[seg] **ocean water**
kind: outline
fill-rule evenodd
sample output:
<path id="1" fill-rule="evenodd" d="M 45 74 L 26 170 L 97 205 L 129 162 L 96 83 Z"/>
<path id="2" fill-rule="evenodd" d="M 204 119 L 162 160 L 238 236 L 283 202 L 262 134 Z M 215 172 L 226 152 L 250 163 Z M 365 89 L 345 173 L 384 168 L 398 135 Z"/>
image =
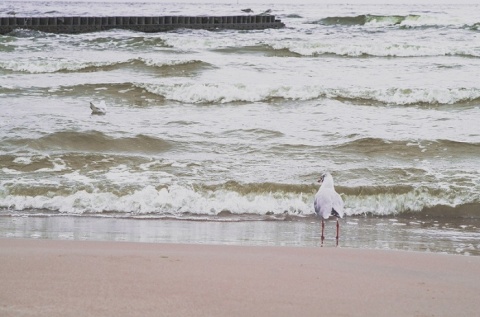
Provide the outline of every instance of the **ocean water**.
<path id="1" fill-rule="evenodd" d="M 448 229 L 447 236 L 466 245 L 470 254 L 480 254 L 480 26 L 480 4 L 369 4 L 307 4 L 225 3 L 91 2 L 5 1 L 0 4 L 0 16 L 127 15 L 238 15 L 247 7 L 258 13 L 269 10 L 287 25 L 282 29 L 245 31 L 231 30 L 181 30 L 151 34 L 122 30 L 70 35 L 18 30 L 0 37 L 0 219 L 0 236 L 10 236 L 16 231 L 13 219 L 47 217 L 98 220 L 125 221 L 135 228 L 140 220 L 153 224 L 175 220 L 216 223 L 221 222 L 273 221 L 261 226 L 286 226 L 280 220 L 304 223 L 302 231 L 314 230 L 313 196 L 318 188 L 316 181 L 324 170 L 332 172 L 337 190 L 345 201 L 347 215 L 356 221 L 350 222 L 350 239 L 368 234 L 356 228 L 369 219 L 379 221 L 376 231 L 396 224 L 393 237 L 401 237 L 412 222 L 418 236 L 431 237 L 434 251 L 466 253 L 459 245 L 434 247 L 440 228 Z M 107 115 L 91 115 L 89 102 L 106 102 Z"/>

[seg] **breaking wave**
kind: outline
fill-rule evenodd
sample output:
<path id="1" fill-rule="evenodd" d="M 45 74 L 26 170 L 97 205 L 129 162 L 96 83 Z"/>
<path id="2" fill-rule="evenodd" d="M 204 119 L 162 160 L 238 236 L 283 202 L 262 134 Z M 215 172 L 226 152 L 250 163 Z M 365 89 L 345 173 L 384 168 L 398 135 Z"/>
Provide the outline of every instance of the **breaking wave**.
<path id="1" fill-rule="evenodd" d="M 346 151 L 352 152 L 356 154 L 361 153 L 374 153 L 379 154 L 381 153 L 397 155 L 398 152 L 405 156 L 411 154 L 418 158 L 419 157 L 419 151 L 428 153 L 428 155 L 445 155 L 445 153 L 455 153 L 456 156 L 474 157 L 476 153 L 480 153 L 480 143 L 472 143 L 448 140 L 428 140 L 412 142 L 413 141 L 396 141 L 377 138 L 361 138 L 336 146 L 336 149 Z"/>
<path id="2" fill-rule="evenodd" d="M 272 48 L 279 51 L 286 50 L 292 54 L 296 54 L 300 56 L 307 56 L 320 57 L 325 56 L 348 57 L 397 57 L 401 58 L 412 57 L 455 56 L 469 58 L 479 58 L 480 54 L 475 47 L 462 47 L 436 46 L 429 43 L 418 43 L 405 44 L 381 42 L 366 45 L 359 43 L 351 42 L 347 43 L 337 42 L 332 43 L 311 41 L 300 42 L 293 40 L 283 40 L 285 41 L 267 44 Z"/>
<path id="3" fill-rule="evenodd" d="M 385 15 L 387 16 L 366 14 L 367 15 L 347 16 L 336 16 L 323 18 L 319 20 L 311 23 L 325 25 L 331 26 L 329 25 L 357 26 L 362 26 L 368 24 L 373 24 L 392 25 L 398 25 L 406 21 L 417 21 L 421 17 L 418 15 Z"/>
<path id="4" fill-rule="evenodd" d="M 126 30 L 121 30 L 117 29 L 80 35 L 82 40 L 78 42 L 78 35 L 64 34 L 55 34 L 34 30 L 24 29 L 18 28 L 9 33 L 5 38 L 12 39 L 20 38 L 39 39 L 53 39 L 60 42 L 64 45 L 70 45 L 76 47 L 85 47 L 89 49 L 103 50 L 108 49 L 127 50 L 158 49 L 170 47 L 160 35 L 149 35 L 147 36 L 137 32 Z"/>
<path id="5" fill-rule="evenodd" d="M 335 88 L 320 85 L 272 84 L 256 85 L 245 83 L 206 83 L 184 80 L 181 84 L 175 81 L 156 84 L 152 83 L 132 82 L 85 84 L 70 86 L 61 86 L 49 88 L 38 88 L 34 87 L 28 88 L 38 94 L 68 96 L 74 96 L 78 93 L 96 95 L 101 90 L 103 95 L 122 96 L 136 95 L 143 96 L 149 100 L 165 101 L 166 100 L 189 104 L 223 104 L 241 102 L 270 102 L 276 100 L 293 100 L 304 101 L 328 99 L 354 103 L 387 105 L 420 106 L 454 105 L 458 104 L 465 105 L 474 105 L 480 101 L 480 88 L 471 87 L 442 89 L 438 88 L 371 88 L 367 87 Z M 0 94 L 16 94 L 25 92 L 15 87 L 5 86 L 0 86 Z"/>
<path id="6" fill-rule="evenodd" d="M 18 59 L 6 61 L 0 61 L 0 69 L 17 72 L 32 73 L 45 73 L 68 72 L 86 72 L 107 71 L 119 69 L 127 67 L 146 67 L 161 70 L 175 69 L 176 73 L 180 70 L 185 71 L 193 71 L 212 66 L 205 62 L 197 60 L 178 60 L 158 61 L 148 58 L 139 57 L 126 60 L 114 61 L 89 61 L 73 60 L 66 58 L 38 58 L 35 60 L 26 60 Z"/>
<path id="7" fill-rule="evenodd" d="M 80 132 L 72 131 L 63 131 L 61 132 L 56 132 L 34 139 L 10 139 L 2 140 L 3 146 L 9 145 L 12 148 L 27 148 L 41 151 L 45 150 L 52 151 L 89 152 L 107 152 L 130 153 L 147 153 L 152 154 L 166 151 L 172 146 L 169 142 L 162 139 L 144 135 L 138 135 L 134 137 L 130 137 L 118 138 L 109 136 L 101 132 L 95 131 Z"/>
<path id="8" fill-rule="evenodd" d="M 166 84 L 162 85 L 141 83 L 135 85 L 151 93 L 169 100 L 187 103 L 219 103 L 242 102 L 254 102 L 269 101 L 277 98 L 292 100 L 313 100 L 325 98 L 331 99 L 357 101 L 369 101 L 373 103 L 378 103 L 404 105 L 431 104 L 435 105 L 440 104 L 452 104 L 473 102 L 480 100 L 480 89 L 476 88 L 438 89 L 407 88 L 371 89 L 367 88 L 343 89 L 326 88 L 321 86 L 306 86 L 302 85 L 296 86 L 252 86 L 245 84 L 208 84 L 194 83 Z"/>
<path id="9" fill-rule="evenodd" d="M 143 188 L 124 193 L 104 192 L 98 190 L 86 189 L 75 191 L 64 190 L 61 196 L 58 191 L 50 191 L 40 196 L 31 185 L 22 189 L 0 188 L 0 206 L 5 214 L 12 214 L 39 210 L 46 214 L 57 213 L 77 215 L 86 214 L 92 215 L 135 216 L 149 215 L 163 217 L 187 218 L 194 215 L 214 218 L 224 216 L 235 217 L 252 216 L 262 219 L 283 219 L 287 216 L 306 217 L 314 216 L 312 200 L 317 186 L 267 183 L 259 184 L 240 184 L 232 182 L 223 185 L 193 187 L 176 185 L 156 187 L 149 185 Z M 478 193 L 463 193 L 452 189 L 442 190 L 422 186 L 417 188 L 405 185 L 395 186 L 360 187 L 352 188 L 339 186 L 337 190 L 341 193 L 346 205 L 346 214 L 351 216 L 369 214 L 379 216 L 400 215 L 406 213 L 422 214 L 421 212 L 438 210 L 436 216 L 461 217 L 465 214 L 455 213 L 455 210 L 473 210 L 480 206 L 480 197 Z M 442 216 L 442 211 L 449 212 Z M 480 217 L 477 213 L 474 217 Z"/>
<path id="10" fill-rule="evenodd" d="M 88 38 L 84 41 L 77 44 L 78 45 L 90 48 L 105 49 L 133 49 L 135 50 L 148 49 L 171 48 L 162 37 L 156 36 L 142 36 L 130 31 L 130 32 L 120 32 L 117 30 L 110 30 L 112 31 L 103 32 L 101 36 L 95 35 L 91 38 Z M 102 36 L 106 33 L 111 36 Z M 128 36 L 123 35 L 126 33 Z"/>
<path id="11" fill-rule="evenodd" d="M 327 26 L 345 26 L 349 27 L 360 26 L 386 27 L 391 26 L 398 26 L 402 29 L 409 29 L 444 28 L 456 28 L 470 30 L 474 31 L 478 30 L 479 23 L 462 24 L 455 20 L 449 21 L 437 19 L 435 20 L 428 16 L 412 14 L 406 15 L 385 15 L 363 14 L 365 15 L 347 16 L 336 16 L 326 17 L 309 23 Z"/>

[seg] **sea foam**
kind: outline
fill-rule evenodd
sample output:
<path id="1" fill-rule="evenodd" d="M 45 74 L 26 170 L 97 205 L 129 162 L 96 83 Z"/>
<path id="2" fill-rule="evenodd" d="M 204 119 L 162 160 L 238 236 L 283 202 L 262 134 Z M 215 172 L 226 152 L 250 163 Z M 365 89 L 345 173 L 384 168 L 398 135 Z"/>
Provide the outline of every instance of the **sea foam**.
<path id="1" fill-rule="evenodd" d="M 240 83 L 236 84 L 219 84 L 197 83 L 169 84 L 149 84 L 139 83 L 135 85 L 146 90 L 151 93 L 161 96 L 169 100 L 193 104 L 202 103 L 258 102 L 279 98 L 290 100 L 313 100 L 322 98 L 356 100 L 378 102 L 389 104 L 407 105 L 420 104 L 453 104 L 472 101 L 480 99 L 480 89 L 474 87 L 442 89 L 430 88 L 362 88 L 358 87 L 352 88 L 330 88 L 318 85 L 257 85 Z"/>
<path id="2" fill-rule="evenodd" d="M 156 187 L 149 185 L 144 188 L 122 195 L 107 192 L 79 190 L 65 196 L 51 192 L 45 195 L 28 196 L 9 194 L 5 190 L 1 191 L 0 208 L 19 212 L 33 210 L 46 210 L 66 214 L 123 214 L 133 216 L 147 215 L 166 216 L 172 216 L 183 218 L 193 215 L 199 215 L 215 217 L 227 212 L 232 215 L 242 216 L 288 215 L 301 217 L 314 215 L 313 204 L 313 193 L 275 192 L 251 192 L 245 193 L 224 189 L 200 191 L 191 187 L 176 185 Z M 466 190 L 463 195 L 460 190 L 453 193 L 451 189 L 441 192 L 420 187 L 403 193 L 383 192 L 360 194 L 355 195 L 342 193 L 345 204 L 347 216 L 370 214 L 379 216 L 396 215 L 408 212 L 414 213 L 439 206 L 448 206 L 452 208 L 476 201 L 480 201 L 479 195 Z"/>

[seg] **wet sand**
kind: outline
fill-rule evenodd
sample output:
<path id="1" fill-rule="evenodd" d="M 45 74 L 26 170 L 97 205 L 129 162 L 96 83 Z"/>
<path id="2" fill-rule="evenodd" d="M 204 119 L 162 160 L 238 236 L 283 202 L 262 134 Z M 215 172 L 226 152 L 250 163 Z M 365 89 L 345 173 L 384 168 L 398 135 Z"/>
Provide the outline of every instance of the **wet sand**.
<path id="1" fill-rule="evenodd" d="M 480 257 L 472 257 L 431 253 L 341 248 L 293 247 L 226 246 L 184 244 L 72 241 L 22 239 L 0 239 L 0 316 L 298 316 L 383 316 L 474 316 L 480 311 Z"/>
<path id="2" fill-rule="evenodd" d="M 0 238 L 74 240 L 167 243 L 196 244 L 217 244 L 255 246 L 281 246 L 316 247 L 320 245 L 321 224 L 319 220 L 314 218 L 298 219 L 294 221 L 236 221 L 226 218 L 215 221 L 183 221 L 175 220 L 80 216 L 76 217 L 66 216 L 28 216 L 0 217 Z M 340 223 L 340 246 L 347 248 L 376 249 L 431 252 L 480 256 L 480 227 L 478 219 L 447 218 L 427 219 L 356 217 L 349 217 Z M 326 223 L 325 233 L 327 246 L 335 245 L 335 220 Z"/>

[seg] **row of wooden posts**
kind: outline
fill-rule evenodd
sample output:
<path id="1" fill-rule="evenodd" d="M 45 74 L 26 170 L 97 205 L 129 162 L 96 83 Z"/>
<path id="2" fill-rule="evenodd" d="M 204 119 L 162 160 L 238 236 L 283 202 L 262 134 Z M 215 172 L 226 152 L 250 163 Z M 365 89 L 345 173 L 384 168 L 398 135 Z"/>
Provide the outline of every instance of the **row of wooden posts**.
<path id="1" fill-rule="evenodd" d="M 238 16 L 126 16 L 104 17 L 86 17 L 80 16 L 58 17 L 0 17 L 0 34 L 6 34 L 17 28 L 31 29 L 48 32 L 59 33 L 78 33 L 105 30 L 116 28 L 120 28 L 136 30 L 147 32 L 154 32 L 163 31 L 180 28 L 188 28 L 211 29 L 220 28 L 243 29 L 254 29 L 279 28 L 285 26 L 282 22 L 271 15 L 240 15 Z"/>

